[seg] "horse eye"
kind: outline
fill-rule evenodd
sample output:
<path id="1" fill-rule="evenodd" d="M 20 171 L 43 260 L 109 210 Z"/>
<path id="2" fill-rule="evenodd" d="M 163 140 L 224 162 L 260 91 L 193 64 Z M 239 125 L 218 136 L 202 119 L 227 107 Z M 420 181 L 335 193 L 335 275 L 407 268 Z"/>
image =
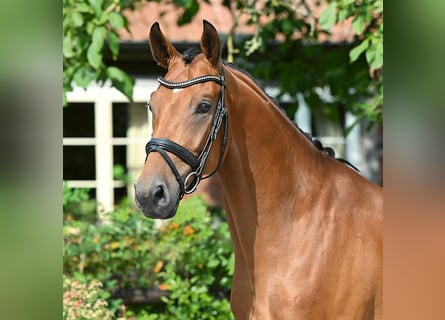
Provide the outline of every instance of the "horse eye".
<path id="1" fill-rule="evenodd" d="M 209 112 L 212 106 L 209 102 L 201 102 L 196 109 L 196 113 L 202 114 L 207 113 Z"/>

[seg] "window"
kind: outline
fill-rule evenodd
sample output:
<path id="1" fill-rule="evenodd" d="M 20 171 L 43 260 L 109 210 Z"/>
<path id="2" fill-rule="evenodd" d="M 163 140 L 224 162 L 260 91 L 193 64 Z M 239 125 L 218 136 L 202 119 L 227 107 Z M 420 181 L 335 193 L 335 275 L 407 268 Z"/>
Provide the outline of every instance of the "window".
<path id="1" fill-rule="evenodd" d="M 68 94 L 69 105 L 63 109 L 64 134 L 63 143 L 64 167 L 63 177 L 70 187 L 91 188 L 91 194 L 96 196 L 99 206 L 99 212 L 113 210 L 114 202 L 125 196 L 132 196 L 133 188 L 127 186 L 127 182 L 134 181 L 142 168 L 145 157 L 144 147 L 150 134 L 149 112 L 146 107 L 150 92 L 157 87 L 157 81 L 150 79 L 138 79 L 135 84 L 133 103 L 128 103 L 127 99 L 119 92 L 113 88 L 94 85 L 85 90 L 78 88 Z"/>

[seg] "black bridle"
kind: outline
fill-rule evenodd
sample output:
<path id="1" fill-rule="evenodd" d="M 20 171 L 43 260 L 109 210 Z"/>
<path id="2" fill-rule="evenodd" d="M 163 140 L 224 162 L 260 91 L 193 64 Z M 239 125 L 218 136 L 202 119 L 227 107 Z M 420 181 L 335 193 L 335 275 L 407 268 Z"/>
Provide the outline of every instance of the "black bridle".
<path id="1" fill-rule="evenodd" d="M 200 181 L 213 175 L 218 169 L 223 159 L 227 142 L 228 126 L 228 119 L 227 110 L 225 104 L 224 94 L 226 85 L 224 74 L 224 70 L 222 67 L 220 77 L 212 75 L 207 75 L 201 76 L 188 80 L 180 82 L 171 82 L 161 77 L 157 79 L 160 84 L 170 89 L 174 89 L 185 88 L 197 84 L 212 81 L 221 85 L 221 90 L 211 130 L 206 142 L 198 158 L 191 152 L 185 148 L 169 139 L 161 138 L 152 138 L 146 145 L 146 150 L 147 158 L 149 153 L 154 152 L 158 152 L 165 160 L 171 169 L 180 187 L 180 198 L 195 191 Z M 202 177 L 205 165 L 213 144 L 217 137 L 220 127 L 224 120 L 224 133 L 219 161 L 213 172 L 206 176 Z M 174 154 L 191 167 L 192 171 L 183 179 L 167 152 Z"/>

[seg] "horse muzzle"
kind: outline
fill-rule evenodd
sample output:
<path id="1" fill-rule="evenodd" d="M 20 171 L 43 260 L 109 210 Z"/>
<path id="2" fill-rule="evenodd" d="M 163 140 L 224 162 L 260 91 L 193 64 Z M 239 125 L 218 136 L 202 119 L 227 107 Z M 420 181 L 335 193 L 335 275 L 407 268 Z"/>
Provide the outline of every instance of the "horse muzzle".
<path id="1" fill-rule="evenodd" d="M 134 184 L 135 192 L 135 202 L 137 206 L 143 213 L 146 217 L 156 219 L 167 219 L 173 217 L 176 213 L 180 198 L 180 194 L 178 188 L 174 186 L 170 186 L 159 178 L 155 178 L 150 181 L 145 181 L 141 178 Z"/>

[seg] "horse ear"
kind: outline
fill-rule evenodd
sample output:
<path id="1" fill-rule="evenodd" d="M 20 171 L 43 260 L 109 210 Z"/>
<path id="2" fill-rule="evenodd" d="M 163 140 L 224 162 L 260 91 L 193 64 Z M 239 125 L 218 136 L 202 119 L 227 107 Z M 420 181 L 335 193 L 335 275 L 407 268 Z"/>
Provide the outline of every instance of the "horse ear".
<path id="1" fill-rule="evenodd" d="M 153 57 L 158 64 L 163 67 L 168 68 L 169 63 L 173 57 L 181 55 L 179 53 L 169 41 L 165 38 L 160 29 L 159 23 L 155 22 L 150 29 L 149 42 Z"/>
<path id="2" fill-rule="evenodd" d="M 200 44 L 201 50 L 205 55 L 210 63 L 214 66 L 219 62 L 220 56 L 220 43 L 218 33 L 214 26 L 206 20 L 203 20 L 203 32 L 201 38 L 201 42 Z"/>

